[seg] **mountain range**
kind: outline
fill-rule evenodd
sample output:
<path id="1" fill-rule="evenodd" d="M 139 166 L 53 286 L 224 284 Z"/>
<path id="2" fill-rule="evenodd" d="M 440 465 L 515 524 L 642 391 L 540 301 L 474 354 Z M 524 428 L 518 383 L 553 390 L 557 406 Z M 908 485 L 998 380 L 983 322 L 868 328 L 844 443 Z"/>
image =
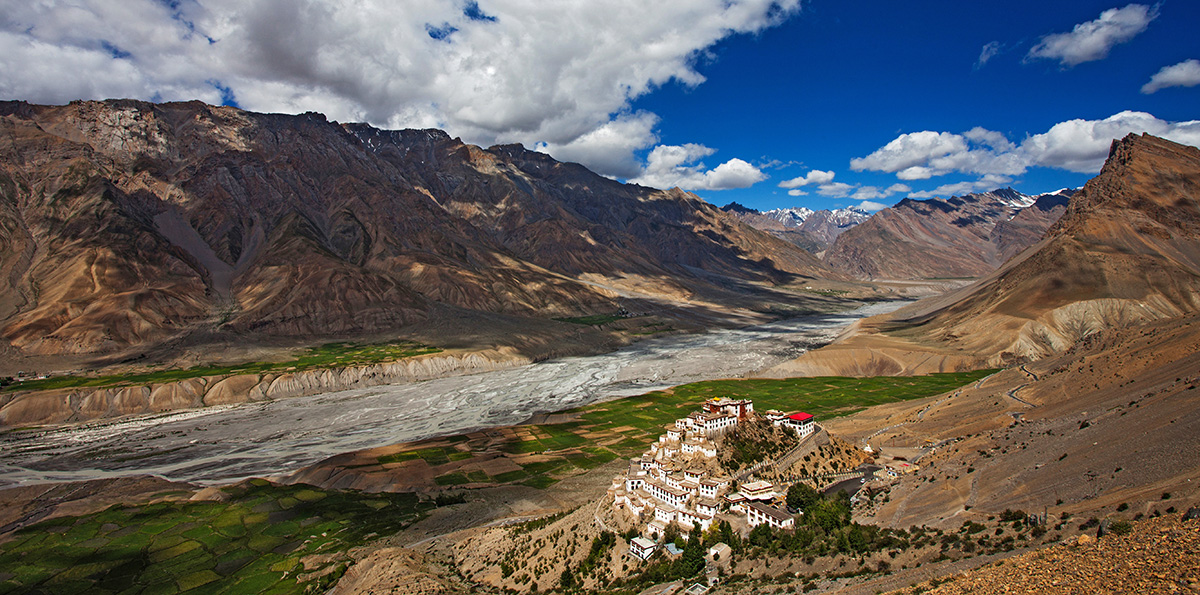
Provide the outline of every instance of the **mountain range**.
<path id="1" fill-rule="evenodd" d="M 865 320 L 839 342 L 783 366 L 773 373 L 905 373 L 972 368 L 981 365 L 1010 365 L 1062 353 L 1109 330 L 1192 315 L 1200 310 L 1200 150 L 1148 135 L 1130 135 L 1114 144 L 1102 171 L 1071 197 L 1066 211 L 1039 241 L 969 286 L 909 306 L 884 317 Z"/>
<path id="2" fill-rule="evenodd" d="M 753 210 L 734 201 L 720 208 L 725 211 L 734 214 L 743 221 L 759 229 L 795 244 L 819 256 L 840 235 L 847 230 L 867 220 L 871 216 L 868 212 L 855 208 L 829 210 L 825 209 L 816 211 L 803 207 L 782 208 L 765 211 Z"/>
<path id="3" fill-rule="evenodd" d="M 765 311 L 789 303 L 801 310 L 824 298 L 774 291 L 775 287 L 807 278 L 841 279 L 808 253 L 742 222 L 689 193 L 622 184 L 514 144 L 481 149 L 436 130 L 380 130 L 367 125 L 330 122 L 321 114 L 261 114 L 196 102 L 155 104 L 126 99 L 53 106 L 0 102 L 0 334 L 8 354 L 40 355 L 144 352 L 152 347 L 237 337 L 239 341 L 268 337 L 317 338 L 377 335 L 431 320 L 551 318 L 629 309 L 647 311 L 671 304 L 707 317 L 720 310 Z"/>
<path id="4" fill-rule="evenodd" d="M 989 192 L 925 200 L 905 199 L 893 207 L 881 210 L 865 221 L 841 234 L 823 256 L 824 262 L 832 268 L 862 279 L 900 279 L 973 278 L 990 273 L 1018 252 L 1035 243 L 1066 209 L 1071 189 L 1031 197 L 1006 187 Z"/>

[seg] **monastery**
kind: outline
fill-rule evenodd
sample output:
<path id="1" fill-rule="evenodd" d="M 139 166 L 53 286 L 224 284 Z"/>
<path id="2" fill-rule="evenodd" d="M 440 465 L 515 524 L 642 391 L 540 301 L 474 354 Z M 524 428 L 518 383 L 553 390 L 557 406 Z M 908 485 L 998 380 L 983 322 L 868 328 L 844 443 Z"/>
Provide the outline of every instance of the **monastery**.
<path id="1" fill-rule="evenodd" d="M 794 526 L 794 516 L 772 504 L 783 497 L 769 481 L 752 481 L 732 490 L 733 480 L 719 473 L 716 461 L 718 450 L 716 439 L 719 435 L 755 414 L 752 400 L 716 398 L 705 402 L 701 409 L 666 426 L 664 434 L 639 458 L 631 460 L 628 473 L 616 477 L 610 491 L 616 509 L 623 509 L 635 518 L 648 521 L 636 547 L 630 550 L 640 558 L 646 559 L 654 552 L 656 542 L 665 535 L 670 524 L 674 523 L 685 537 L 696 530 L 707 531 L 719 514 L 743 515 L 749 528 L 765 523 L 775 528 L 788 529 Z M 811 414 L 799 412 L 788 414 L 770 410 L 765 417 L 776 425 L 786 425 L 803 438 L 815 432 L 815 420 Z"/>

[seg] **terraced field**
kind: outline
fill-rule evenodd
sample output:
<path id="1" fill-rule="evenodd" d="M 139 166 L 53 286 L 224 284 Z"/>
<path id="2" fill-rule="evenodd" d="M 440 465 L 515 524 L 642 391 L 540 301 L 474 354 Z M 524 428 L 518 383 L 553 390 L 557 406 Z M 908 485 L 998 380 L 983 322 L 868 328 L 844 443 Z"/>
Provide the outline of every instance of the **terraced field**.
<path id="1" fill-rule="evenodd" d="M 420 501 L 415 494 L 366 494 L 349 491 L 327 491 L 303 485 L 281 486 L 260 479 L 222 488 L 224 501 L 166 501 L 134 506 L 116 505 L 96 514 L 51 519 L 17 531 L 6 543 L 0 543 L 0 594 L 17 593 L 110 594 L 292 594 L 322 592 L 348 567 L 348 550 L 377 536 L 391 534 L 419 519 L 434 504 Z"/>

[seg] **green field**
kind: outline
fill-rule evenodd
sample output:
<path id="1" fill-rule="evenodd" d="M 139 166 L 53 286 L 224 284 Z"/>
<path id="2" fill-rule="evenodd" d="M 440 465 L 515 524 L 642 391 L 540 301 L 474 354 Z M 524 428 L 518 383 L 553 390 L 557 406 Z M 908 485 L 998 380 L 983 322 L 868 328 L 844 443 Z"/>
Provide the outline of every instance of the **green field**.
<path id="1" fill-rule="evenodd" d="M 718 380 L 681 385 L 672 389 L 585 407 L 577 410 L 582 420 L 575 425 L 595 433 L 614 432 L 620 428 L 625 439 L 609 447 L 624 455 L 642 451 L 663 432 L 663 427 L 697 409 L 705 400 L 716 397 L 745 398 L 753 400 L 756 411 L 775 409 L 783 411 L 801 410 L 813 414 L 818 421 L 852 414 L 874 405 L 921 398 L 946 392 L 988 376 L 997 370 L 979 370 L 965 373 L 947 373 L 910 377 L 828 377 L 772 379 Z"/>
<path id="2" fill-rule="evenodd" d="M 289 372 L 336 367 L 368 365 L 393 361 L 409 357 L 441 352 L 440 349 L 406 341 L 379 344 L 331 343 L 307 349 L 305 353 L 292 360 L 283 362 L 256 362 L 225 366 L 205 366 L 182 369 L 175 369 L 133 374 L 97 376 L 60 376 L 14 383 L 0 389 L 6 391 L 44 390 L 65 388 L 127 386 L 169 382 L 197 377 Z"/>
<path id="3" fill-rule="evenodd" d="M 20 530 L 0 546 L 0 593 L 91 593 L 238 594 L 249 593 L 294 594 L 324 592 L 350 561 L 348 550 L 378 535 L 392 534 L 422 517 L 433 504 L 419 501 L 415 494 L 369 494 L 347 491 L 327 491 L 303 485 L 275 485 L 260 479 L 222 489 L 232 496 L 227 502 L 173 501 L 133 506 L 117 505 L 96 514 L 51 519 Z M 318 560 L 310 558 L 307 570 L 300 560 L 315 554 L 332 554 Z M 312 574 L 333 571 L 324 581 Z"/>
<path id="4" fill-rule="evenodd" d="M 950 391 L 994 373 L 995 369 L 958 373 L 949 373 L 912 377 L 874 377 L 868 378 L 828 377 L 785 379 L 718 380 L 682 385 L 669 390 L 587 406 L 565 412 L 575 419 L 564 423 L 512 427 L 511 437 L 498 442 L 480 434 L 476 438 L 456 437 L 452 446 L 413 445 L 413 449 L 378 457 L 379 465 L 421 459 L 432 468 L 483 456 L 488 450 L 498 450 L 521 466 L 521 470 L 489 475 L 479 470 L 450 468 L 435 470 L 435 485 L 518 483 L 543 488 L 567 476 L 602 465 L 615 459 L 639 455 L 665 431 L 663 427 L 699 408 L 704 401 L 712 397 L 751 398 L 757 411 L 776 409 L 784 411 L 801 410 L 815 415 L 818 421 L 848 415 L 874 405 L 922 398 Z"/>

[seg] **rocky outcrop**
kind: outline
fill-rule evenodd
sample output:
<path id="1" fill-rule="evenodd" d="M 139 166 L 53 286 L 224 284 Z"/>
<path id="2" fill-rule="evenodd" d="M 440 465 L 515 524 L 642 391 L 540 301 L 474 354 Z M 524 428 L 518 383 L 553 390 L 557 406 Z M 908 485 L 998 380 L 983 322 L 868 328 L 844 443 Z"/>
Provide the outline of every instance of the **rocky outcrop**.
<path id="1" fill-rule="evenodd" d="M 281 399 L 370 386 L 424 380 L 458 374 L 483 372 L 529 364 L 529 359 L 506 350 L 492 350 L 485 352 L 443 353 L 414 357 L 382 364 L 292 372 L 280 374 L 246 374 L 195 378 L 155 385 L 109 388 L 86 388 L 6 393 L 0 396 L 0 427 L 85 421 L 122 416 Z"/>

